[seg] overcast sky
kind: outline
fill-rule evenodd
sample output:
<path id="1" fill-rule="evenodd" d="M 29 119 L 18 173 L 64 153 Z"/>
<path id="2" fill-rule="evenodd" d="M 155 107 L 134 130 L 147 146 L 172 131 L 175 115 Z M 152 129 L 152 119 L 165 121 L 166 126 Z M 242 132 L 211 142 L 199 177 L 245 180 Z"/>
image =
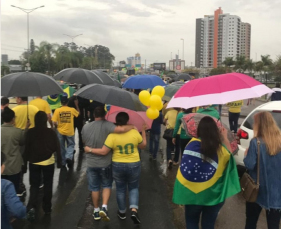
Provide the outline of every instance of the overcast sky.
<path id="1" fill-rule="evenodd" d="M 9 55 L 9 59 L 18 59 L 22 51 L 27 48 L 27 26 L 26 13 L 9 5 L 14 5 L 24 8 L 32 8 L 42 5 L 46 7 L 38 9 L 30 14 L 30 38 L 34 39 L 36 46 L 42 41 L 62 44 L 72 40 L 62 34 L 77 35 L 84 34 L 74 39 L 75 43 L 80 46 L 86 44 L 93 45 L 97 44 L 107 46 L 115 57 L 115 64 L 119 61 L 124 60 L 138 52 L 141 54 L 143 65 L 146 58 L 147 64 L 155 62 L 167 62 L 171 57 L 171 51 L 174 55 L 179 52 L 182 59 L 182 37 L 184 41 L 184 55 L 187 65 L 194 64 L 195 48 L 195 18 L 201 18 L 205 15 L 211 15 L 218 7 L 222 7 L 223 12 L 240 16 L 242 21 L 250 23 L 252 28 L 251 58 L 255 61 L 257 52 L 258 60 L 261 54 L 269 54 L 274 59 L 281 54 L 281 0 L 236 0 L 232 1 L 226 0 L 199 0 L 195 1 L 185 0 L 67 0 L 10 0 L 1 2 L 1 53 Z"/>

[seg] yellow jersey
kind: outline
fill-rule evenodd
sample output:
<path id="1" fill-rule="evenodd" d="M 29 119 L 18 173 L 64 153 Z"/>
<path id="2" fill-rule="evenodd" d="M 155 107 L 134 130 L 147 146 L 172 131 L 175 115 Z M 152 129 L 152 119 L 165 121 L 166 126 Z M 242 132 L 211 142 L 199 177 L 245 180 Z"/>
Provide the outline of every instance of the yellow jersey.
<path id="1" fill-rule="evenodd" d="M 173 129 L 175 127 L 177 115 L 178 115 L 178 111 L 174 109 L 172 109 L 168 111 L 165 116 L 164 119 L 167 120 L 166 128 L 169 129 Z"/>
<path id="2" fill-rule="evenodd" d="M 34 106 L 38 108 L 40 112 L 41 111 L 42 111 L 46 113 L 47 114 L 51 114 L 51 110 L 49 105 L 48 102 L 43 99 L 39 98 L 37 98 L 29 102 L 29 104 Z"/>
<path id="3" fill-rule="evenodd" d="M 30 121 L 30 127 L 28 128 L 33 128 L 35 125 L 34 118 L 37 112 L 39 111 L 38 108 L 32 105 L 29 105 L 24 104 L 16 106 L 12 109 L 15 113 L 15 126 L 16 128 L 25 129 L 28 117 Z M 27 118 L 27 114 L 28 112 L 28 116 Z"/>
<path id="4" fill-rule="evenodd" d="M 138 145 L 142 143 L 143 140 L 142 137 L 137 130 L 133 129 L 125 133 L 119 134 L 114 133 L 110 134 L 109 134 L 104 144 L 107 147 L 113 150 L 113 154 L 112 159 L 113 162 L 130 163 L 132 163 L 140 161 L 139 153 L 138 149 Z"/>
<path id="5" fill-rule="evenodd" d="M 241 112 L 241 108 L 243 105 L 243 100 L 237 100 L 239 101 L 230 102 L 232 103 L 227 103 L 227 105 L 229 108 L 229 112 L 234 113 L 239 113 Z"/>
<path id="6" fill-rule="evenodd" d="M 71 136 L 75 135 L 74 134 L 74 117 L 78 117 L 79 113 L 76 109 L 66 106 L 62 106 L 61 108 L 57 108 L 55 111 L 53 116 L 52 119 L 53 122 L 57 122 L 58 126 L 57 127 L 58 132 L 62 135 Z"/>

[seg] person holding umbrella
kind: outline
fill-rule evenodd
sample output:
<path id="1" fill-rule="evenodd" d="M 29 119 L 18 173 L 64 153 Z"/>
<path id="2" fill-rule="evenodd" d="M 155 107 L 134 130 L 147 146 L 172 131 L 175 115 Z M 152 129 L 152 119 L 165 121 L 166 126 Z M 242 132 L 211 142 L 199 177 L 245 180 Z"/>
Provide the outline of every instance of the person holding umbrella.
<path id="1" fill-rule="evenodd" d="M 140 157 L 138 152 L 138 148 L 144 149 L 146 146 L 146 132 L 145 134 L 146 125 L 143 125 L 142 132 L 141 136 L 138 131 L 134 129 L 122 134 L 110 134 L 107 138 L 102 148 L 95 148 L 85 147 L 85 152 L 89 153 L 93 153 L 99 155 L 107 155 L 113 149 L 112 163 L 113 177 L 116 183 L 117 197 L 117 201 L 119 210 L 117 214 L 119 218 L 123 220 L 126 219 L 126 196 L 127 188 L 129 191 L 129 198 L 131 213 L 131 218 L 135 224 L 140 224 L 140 220 L 138 214 L 139 192 L 139 181 L 140 177 L 141 169 Z M 116 125 L 121 126 L 127 125 L 129 119 L 129 115 L 125 112 L 121 112 L 116 115 Z"/>

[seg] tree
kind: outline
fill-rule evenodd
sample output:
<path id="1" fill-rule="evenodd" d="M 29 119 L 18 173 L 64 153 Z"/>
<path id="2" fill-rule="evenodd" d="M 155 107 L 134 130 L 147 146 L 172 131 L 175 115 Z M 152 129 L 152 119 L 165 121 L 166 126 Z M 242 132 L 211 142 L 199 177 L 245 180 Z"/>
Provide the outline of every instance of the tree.
<path id="1" fill-rule="evenodd" d="M 244 72 L 245 70 L 246 59 L 245 56 L 237 56 L 236 59 L 235 63 L 234 70 L 240 72 Z"/>
<path id="2" fill-rule="evenodd" d="M 247 59 L 245 65 L 246 71 L 247 69 L 250 73 L 251 75 L 254 68 L 254 63 L 252 59 Z"/>
<path id="3" fill-rule="evenodd" d="M 235 60 L 234 62 L 233 57 L 226 57 L 224 61 L 223 60 L 223 64 L 227 67 L 230 67 L 234 65 L 235 64 Z"/>
<path id="4" fill-rule="evenodd" d="M 218 68 L 214 68 L 210 71 L 209 75 L 216 75 L 228 73 L 232 72 L 232 69 L 227 67 L 216 67 Z"/>
<path id="5" fill-rule="evenodd" d="M 276 78 L 275 76 L 275 82 L 281 82 L 281 76 L 277 76 Z"/>
<path id="6" fill-rule="evenodd" d="M 9 66 L 5 65 L 1 65 L 1 77 L 5 76 L 6 74 L 10 73 L 10 69 Z"/>
<path id="7" fill-rule="evenodd" d="M 274 75 L 278 76 L 277 77 L 281 76 L 281 56 L 278 56 L 276 61 L 275 61 L 273 65 L 273 69 Z"/>
<path id="8" fill-rule="evenodd" d="M 259 74 L 260 75 L 264 68 L 264 65 L 262 61 L 259 61 L 254 64 L 254 68 L 255 72 L 258 72 Z"/>
<path id="9" fill-rule="evenodd" d="M 7 62 L 9 63 L 7 64 L 12 65 L 21 65 L 22 64 L 20 60 L 11 60 Z"/>
<path id="10" fill-rule="evenodd" d="M 30 53 L 33 54 L 35 50 L 35 44 L 33 39 L 31 39 L 30 44 Z"/>

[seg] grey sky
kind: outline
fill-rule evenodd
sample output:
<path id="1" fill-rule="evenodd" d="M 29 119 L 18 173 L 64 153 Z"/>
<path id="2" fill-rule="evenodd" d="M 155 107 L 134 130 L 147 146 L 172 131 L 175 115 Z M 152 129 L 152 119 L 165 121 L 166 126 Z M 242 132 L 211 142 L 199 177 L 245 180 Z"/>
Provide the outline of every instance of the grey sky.
<path id="1" fill-rule="evenodd" d="M 29 0 L 10 0 L 1 2 L 1 54 L 7 53 L 10 59 L 17 59 L 27 46 L 26 23 L 26 14 L 19 10 L 10 6 L 11 4 L 24 8 L 32 8 L 42 5 L 46 6 L 35 11 L 30 14 L 30 38 L 34 39 L 36 45 L 45 40 L 51 43 L 57 43 L 61 44 L 72 39 L 61 34 L 77 35 L 83 32 L 83 36 L 75 38 L 75 43 L 80 46 L 86 44 L 93 45 L 97 44 L 109 47 L 116 61 L 124 60 L 138 52 L 142 55 L 142 64 L 146 58 L 148 64 L 154 62 L 168 62 L 173 51 L 173 57 L 179 50 L 180 58 L 182 57 L 182 37 L 185 41 L 185 57 L 187 65 L 194 64 L 195 42 L 195 19 L 213 13 L 219 6 L 226 13 L 240 16 L 242 21 L 252 24 L 252 35 L 251 58 L 256 61 L 256 52 L 259 60 L 261 54 L 270 54 L 274 60 L 277 55 L 281 55 L 281 9 L 281 0 L 237 0 L 233 1 L 223 0 L 199 0 L 195 1 L 179 0 L 134 0 L 130 1 L 122 0 L 50 0 L 46 1 L 40 0 L 35 1 Z"/>

